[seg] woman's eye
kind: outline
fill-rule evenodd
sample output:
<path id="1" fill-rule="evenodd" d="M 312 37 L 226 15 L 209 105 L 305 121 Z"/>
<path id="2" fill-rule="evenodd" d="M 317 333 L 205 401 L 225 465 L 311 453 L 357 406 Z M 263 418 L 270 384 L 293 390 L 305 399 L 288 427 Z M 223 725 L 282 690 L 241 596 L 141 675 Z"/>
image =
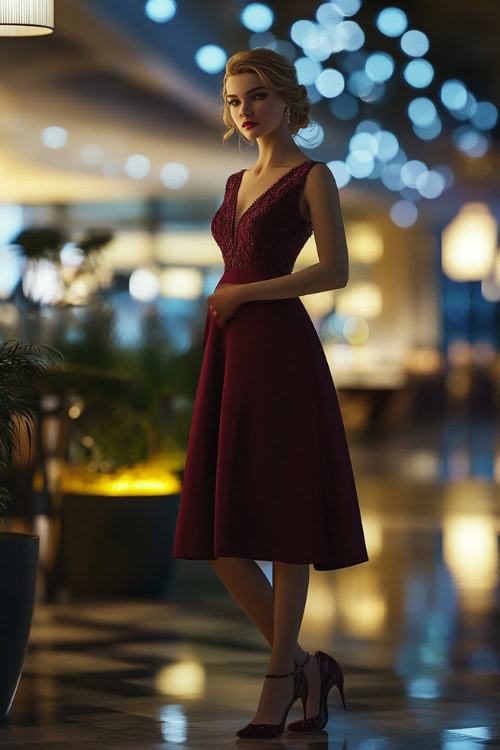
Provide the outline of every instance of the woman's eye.
<path id="1" fill-rule="evenodd" d="M 234 103 L 238 104 L 240 100 L 234 99 L 229 102 L 229 104 L 230 106 L 234 104 Z M 266 98 L 267 95 L 263 93 L 257 93 L 259 94 L 255 94 L 254 97 L 256 96 L 260 96 Z"/>

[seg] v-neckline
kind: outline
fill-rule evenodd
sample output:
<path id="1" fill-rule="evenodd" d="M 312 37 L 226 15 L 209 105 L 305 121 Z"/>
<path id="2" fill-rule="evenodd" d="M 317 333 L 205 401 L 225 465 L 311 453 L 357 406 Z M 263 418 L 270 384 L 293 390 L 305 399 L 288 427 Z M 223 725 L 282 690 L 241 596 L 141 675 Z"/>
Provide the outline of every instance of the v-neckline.
<path id="1" fill-rule="evenodd" d="M 238 183 L 235 187 L 231 217 L 232 241 L 234 242 L 236 238 L 237 232 L 243 218 L 254 205 L 258 201 L 262 198 L 276 185 L 285 177 L 297 168 L 315 160 L 309 159 L 300 164 L 296 165 L 283 174 L 252 202 L 249 205 L 241 215 L 235 227 L 235 223 L 236 213 L 239 191 L 243 175 L 243 173 L 248 169 L 242 169 L 238 174 L 240 175 Z"/>

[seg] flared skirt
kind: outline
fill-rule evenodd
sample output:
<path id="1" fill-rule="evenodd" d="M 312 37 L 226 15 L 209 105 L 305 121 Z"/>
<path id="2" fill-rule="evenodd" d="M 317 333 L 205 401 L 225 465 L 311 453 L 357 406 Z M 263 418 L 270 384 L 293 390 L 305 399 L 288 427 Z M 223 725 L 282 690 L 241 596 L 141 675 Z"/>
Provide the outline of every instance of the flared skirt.
<path id="1" fill-rule="evenodd" d="M 275 560 L 295 564 L 311 563 L 316 570 L 330 570 L 355 565 L 368 560 L 356 487 L 339 402 L 326 356 L 314 325 L 299 297 L 253 301 L 242 304 L 221 329 L 208 311 L 203 339 L 204 353 L 195 400 L 186 457 L 183 484 L 173 548 L 173 558 L 214 559 L 221 557 L 242 557 L 258 560 Z M 251 283 L 277 275 L 233 269 L 224 272 L 218 283 Z"/>

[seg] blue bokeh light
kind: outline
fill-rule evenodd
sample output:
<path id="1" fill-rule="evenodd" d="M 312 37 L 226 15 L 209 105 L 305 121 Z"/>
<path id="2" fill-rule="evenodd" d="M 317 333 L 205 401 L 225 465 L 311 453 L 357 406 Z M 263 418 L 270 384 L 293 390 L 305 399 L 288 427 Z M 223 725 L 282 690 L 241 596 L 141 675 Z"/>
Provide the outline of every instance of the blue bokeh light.
<path id="1" fill-rule="evenodd" d="M 317 89 L 325 98 L 331 98 L 339 96 L 345 88 L 344 76 L 338 71 L 331 68 L 329 68 L 322 71 L 317 77 L 315 83 Z"/>
<path id="2" fill-rule="evenodd" d="M 344 16 L 352 16 L 360 9 L 361 5 L 361 0 L 331 0 L 333 6 Z"/>
<path id="3" fill-rule="evenodd" d="M 221 72 L 225 67 L 227 60 L 227 54 L 219 45 L 208 44 L 199 48 L 195 54 L 195 60 L 199 67 L 206 73 L 215 74 Z"/>
<path id="4" fill-rule="evenodd" d="M 344 161 L 336 160 L 327 163 L 327 165 L 333 173 L 338 188 L 342 188 L 349 182 L 351 178 L 351 174 L 349 170 Z"/>
<path id="5" fill-rule="evenodd" d="M 240 16 L 240 20 L 245 27 L 254 32 L 263 32 L 268 30 L 272 25 L 274 21 L 274 14 L 269 6 L 255 2 L 256 3 L 251 3 L 243 9 Z"/>
<path id="6" fill-rule="evenodd" d="M 401 49 L 408 55 L 414 57 L 420 57 L 426 54 L 429 49 L 429 41 L 427 36 L 423 32 L 416 30 L 409 30 L 402 35 L 401 42 Z"/>
<path id="7" fill-rule="evenodd" d="M 432 65 L 426 60 L 421 59 L 417 59 L 409 62 L 405 67 L 403 73 L 405 79 L 409 84 L 415 88 L 423 88 L 427 86 L 432 82 L 434 75 L 434 70 Z"/>
<path id="8" fill-rule="evenodd" d="M 406 30 L 408 23 L 406 14 L 400 9 L 396 7 L 388 7 L 379 12 L 376 21 L 377 28 L 385 35 L 389 37 L 396 37 L 401 35 Z"/>
<path id="9" fill-rule="evenodd" d="M 391 206 L 390 213 L 390 217 L 394 224 L 402 228 L 407 228 L 413 225 L 417 219 L 418 215 L 418 209 L 413 202 L 406 200 L 399 200 Z"/>
<path id="10" fill-rule="evenodd" d="M 413 122 L 417 125 L 424 127 L 429 126 L 437 116 L 437 111 L 433 102 L 429 99 L 425 97 L 418 97 L 410 102 L 408 106 L 408 114 L 412 122 Z"/>
<path id="11" fill-rule="evenodd" d="M 300 83 L 307 86 L 314 84 L 318 75 L 321 73 L 322 67 L 320 63 L 305 56 L 296 59 L 294 64 L 297 72 L 297 78 Z"/>
<path id="12" fill-rule="evenodd" d="M 151 20 L 158 23 L 163 23 L 172 19 L 175 15 L 177 11 L 177 6 L 175 0 L 148 0 L 145 7 L 145 14 Z"/>
<path id="13" fill-rule="evenodd" d="M 393 58 L 388 54 L 384 52 L 377 52 L 370 55 L 367 59 L 365 65 L 365 71 L 370 79 L 376 82 L 383 82 L 389 79 L 392 75 L 395 67 Z"/>
<path id="14" fill-rule="evenodd" d="M 440 91 L 441 100 L 446 107 L 451 110 L 458 110 L 465 106 L 467 99 L 467 90 L 465 85 L 460 80 L 454 79 L 450 79 L 443 84 Z"/>
<path id="15" fill-rule="evenodd" d="M 486 101 L 481 101 L 477 103 L 477 107 L 475 112 L 471 119 L 473 125 L 481 130 L 490 130 L 496 125 L 498 118 L 498 109 L 493 103 Z"/>

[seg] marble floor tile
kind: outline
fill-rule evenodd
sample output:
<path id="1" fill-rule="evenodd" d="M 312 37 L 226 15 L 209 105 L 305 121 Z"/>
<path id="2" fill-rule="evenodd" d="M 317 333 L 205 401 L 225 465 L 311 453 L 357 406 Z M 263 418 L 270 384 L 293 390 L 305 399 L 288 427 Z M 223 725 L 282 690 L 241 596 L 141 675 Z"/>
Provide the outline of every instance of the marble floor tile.
<path id="1" fill-rule="evenodd" d="M 309 592 L 299 643 L 312 653 L 318 648 L 332 654 L 342 664 L 345 675 L 346 712 L 335 687 L 328 697 L 329 721 L 324 730 L 299 737 L 287 731 L 279 739 L 254 742 L 238 738 L 234 733 L 254 717 L 270 651 L 267 643 L 205 561 L 177 561 L 175 581 L 170 601 L 95 601 L 49 604 L 37 600 L 22 677 L 7 720 L 0 727 L 0 748 L 50 750 L 133 748 L 140 750 L 221 750 L 243 746 L 263 748 L 279 745 L 288 749 L 363 750 L 466 750 L 500 747 L 500 615 L 499 558 L 500 507 L 498 486 L 469 479 L 452 483 L 409 482 L 400 477 L 367 477 L 358 482 L 370 562 L 339 571 L 311 571 Z M 286 723 L 302 717 L 299 701 L 292 708 Z M 271 581 L 272 564 L 257 561 Z"/>

